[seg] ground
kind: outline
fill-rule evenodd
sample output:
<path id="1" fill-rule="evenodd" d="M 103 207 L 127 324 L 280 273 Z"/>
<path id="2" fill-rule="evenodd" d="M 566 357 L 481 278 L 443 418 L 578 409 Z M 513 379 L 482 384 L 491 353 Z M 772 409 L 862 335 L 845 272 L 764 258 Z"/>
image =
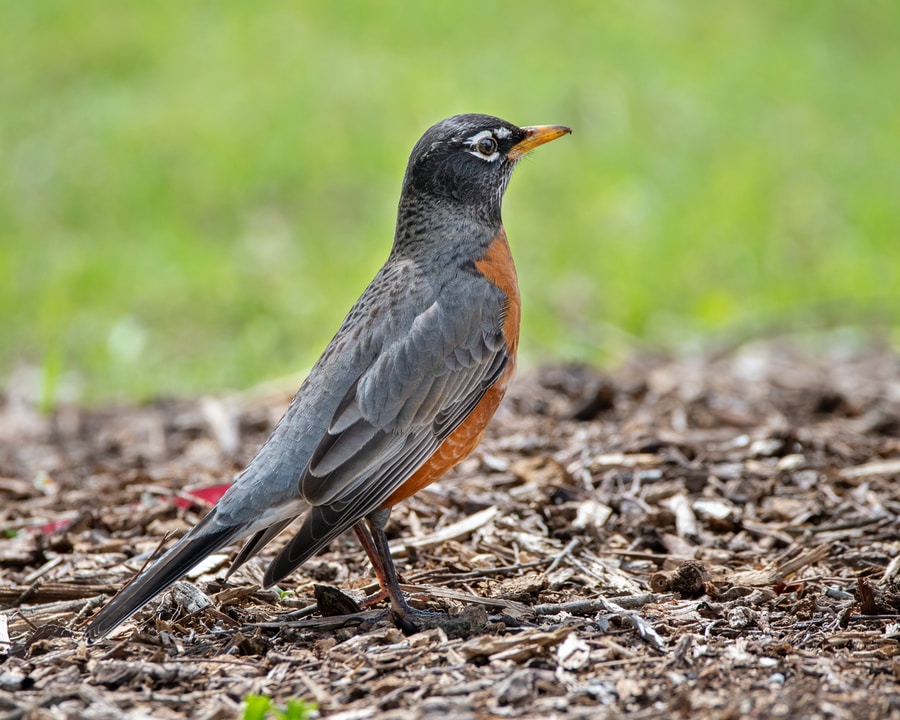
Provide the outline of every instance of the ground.
<path id="1" fill-rule="evenodd" d="M 223 583 L 230 553 L 215 556 L 104 641 L 86 645 L 81 632 L 90 616 L 155 552 L 163 538 L 193 525 L 225 482 L 252 456 L 290 398 L 281 384 L 234 396 L 90 410 L 62 406 L 50 416 L 38 415 L 12 382 L 0 406 L 0 583 L 0 715 L 12 718 L 237 718 L 248 694 L 268 695 L 278 708 L 294 697 L 316 702 L 321 717 L 338 718 L 708 718 L 900 718 L 900 357 L 882 346 L 833 340 L 823 343 L 753 342 L 714 356 L 636 357 L 610 373 L 572 366 L 552 366 L 519 378 L 478 451 L 450 476 L 395 509 L 389 530 L 402 579 L 415 604 L 453 615 L 440 625 L 406 637 L 374 609 L 355 613 L 354 602 L 374 589 L 370 570 L 352 534 L 340 539 L 274 591 L 258 587 L 270 550 Z"/>

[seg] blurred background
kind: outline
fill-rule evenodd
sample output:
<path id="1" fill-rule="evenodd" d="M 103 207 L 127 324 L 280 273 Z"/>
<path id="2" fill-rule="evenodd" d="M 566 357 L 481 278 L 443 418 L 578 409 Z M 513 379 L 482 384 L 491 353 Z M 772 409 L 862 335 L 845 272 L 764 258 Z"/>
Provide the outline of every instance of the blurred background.
<path id="1" fill-rule="evenodd" d="M 397 0 L 328 2 L 114 3 L 40 0 L 0 6 L 0 377 L 31 383 L 40 401 L 104 402 L 240 388 L 310 367 L 389 250 L 400 183 L 410 148 L 429 125 L 456 112 L 486 112 L 522 124 L 570 124 L 575 134 L 538 151 L 516 170 L 503 214 L 519 270 L 524 301 L 522 347 L 526 365 L 557 358 L 609 364 L 631 349 L 699 346 L 731 338 L 840 326 L 879 328 L 900 339 L 900 4 L 888 0 L 819 2 L 613 1 L 404 3 Z"/>

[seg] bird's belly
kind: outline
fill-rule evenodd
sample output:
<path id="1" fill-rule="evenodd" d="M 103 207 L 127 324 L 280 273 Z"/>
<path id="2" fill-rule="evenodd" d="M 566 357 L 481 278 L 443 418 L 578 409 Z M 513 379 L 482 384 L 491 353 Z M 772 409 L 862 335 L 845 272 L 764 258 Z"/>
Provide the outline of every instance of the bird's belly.
<path id="1" fill-rule="evenodd" d="M 382 504 L 381 508 L 389 508 L 416 493 L 439 478 L 469 455 L 479 443 L 488 424 L 498 408 L 514 372 L 515 360 L 511 358 L 498 381 L 487 391 L 482 399 L 469 415 L 452 434 L 448 436 L 429 459 Z"/>

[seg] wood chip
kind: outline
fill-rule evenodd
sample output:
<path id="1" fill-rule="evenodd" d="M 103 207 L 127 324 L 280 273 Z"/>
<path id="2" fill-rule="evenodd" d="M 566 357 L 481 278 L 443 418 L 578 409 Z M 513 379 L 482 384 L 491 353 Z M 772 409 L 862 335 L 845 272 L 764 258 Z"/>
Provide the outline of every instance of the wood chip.
<path id="1" fill-rule="evenodd" d="M 468 516 L 457 522 L 447 526 L 436 532 L 420 537 L 395 541 L 390 544 L 392 555 L 403 558 L 406 554 L 406 548 L 410 547 L 423 549 L 437 546 L 449 541 L 465 538 L 475 531 L 486 525 L 499 515 L 499 508 L 493 506 Z"/>
<path id="2" fill-rule="evenodd" d="M 227 584 L 217 578 L 235 552 L 226 548 L 193 572 L 187 598 L 167 593 L 99 643 L 85 646 L 80 632 L 100 604 L 142 566 L 168 531 L 178 537 L 198 521 L 201 507 L 262 443 L 290 400 L 291 391 L 224 398 L 203 409 L 199 400 L 173 400 L 136 407 L 65 408 L 47 417 L 11 398 L 0 398 L 0 554 L 0 700 L 0 714 L 214 719 L 241 716 L 240 699 L 262 693 L 280 713 L 290 698 L 314 699 L 323 718 L 506 717 L 686 716 L 890 717 L 900 672 L 899 561 L 900 356 L 881 345 L 857 351 L 803 353 L 778 342 L 753 342 L 713 357 L 638 356 L 603 374 L 584 367 L 553 367 L 516 381 L 477 453 L 440 483 L 397 506 L 388 527 L 404 590 L 413 606 L 435 611 L 408 637 L 391 623 L 387 604 L 330 618 L 317 615 L 313 585 L 325 583 L 354 598 L 377 590 L 370 566 L 351 534 L 338 538 L 270 593 L 258 590 L 264 569 L 288 538 L 279 537 Z M 571 412 L 605 385 L 604 407 Z M 646 592 L 661 577 L 667 592 Z"/>
<path id="3" fill-rule="evenodd" d="M 888 459 L 890 460 L 872 462 L 852 467 L 842 468 L 838 473 L 839 477 L 846 479 L 859 479 L 881 475 L 900 475 L 900 458 Z"/>

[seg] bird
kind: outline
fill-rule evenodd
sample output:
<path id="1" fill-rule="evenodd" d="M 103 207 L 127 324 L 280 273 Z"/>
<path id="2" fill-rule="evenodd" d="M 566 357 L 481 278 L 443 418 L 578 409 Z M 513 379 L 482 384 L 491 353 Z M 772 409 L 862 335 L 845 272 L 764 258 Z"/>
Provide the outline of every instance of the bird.
<path id="1" fill-rule="evenodd" d="M 267 588 L 279 582 L 344 532 L 353 528 L 371 563 L 380 587 L 373 600 L 389 600 L 388 613 L 400 628 L 416 628 L 417 611 L 410 607 L 400 587 L 384 530 L 393 506 L 437 480 L 474 450 L 503 397 L 514 373 L 519 338 L 520 298 L 515 266 L 501 216 L 502 201 L 515 165 L 532 149 L 572 132 L 562 125 L 518 126 L 488 114 L 461 114 L 432 125 L 413 147 L 402 182 L 394 237 L 388 258 L 353 306 L 267 440 L 206 516 L 122 589 L 91 620 L 84 633 L 90 643 L 105 636 L 209 555 L 248 537 L 228 571 L 228 576 L 302 516 L 299 529 L 269 564 L 262 581 Z"/>

